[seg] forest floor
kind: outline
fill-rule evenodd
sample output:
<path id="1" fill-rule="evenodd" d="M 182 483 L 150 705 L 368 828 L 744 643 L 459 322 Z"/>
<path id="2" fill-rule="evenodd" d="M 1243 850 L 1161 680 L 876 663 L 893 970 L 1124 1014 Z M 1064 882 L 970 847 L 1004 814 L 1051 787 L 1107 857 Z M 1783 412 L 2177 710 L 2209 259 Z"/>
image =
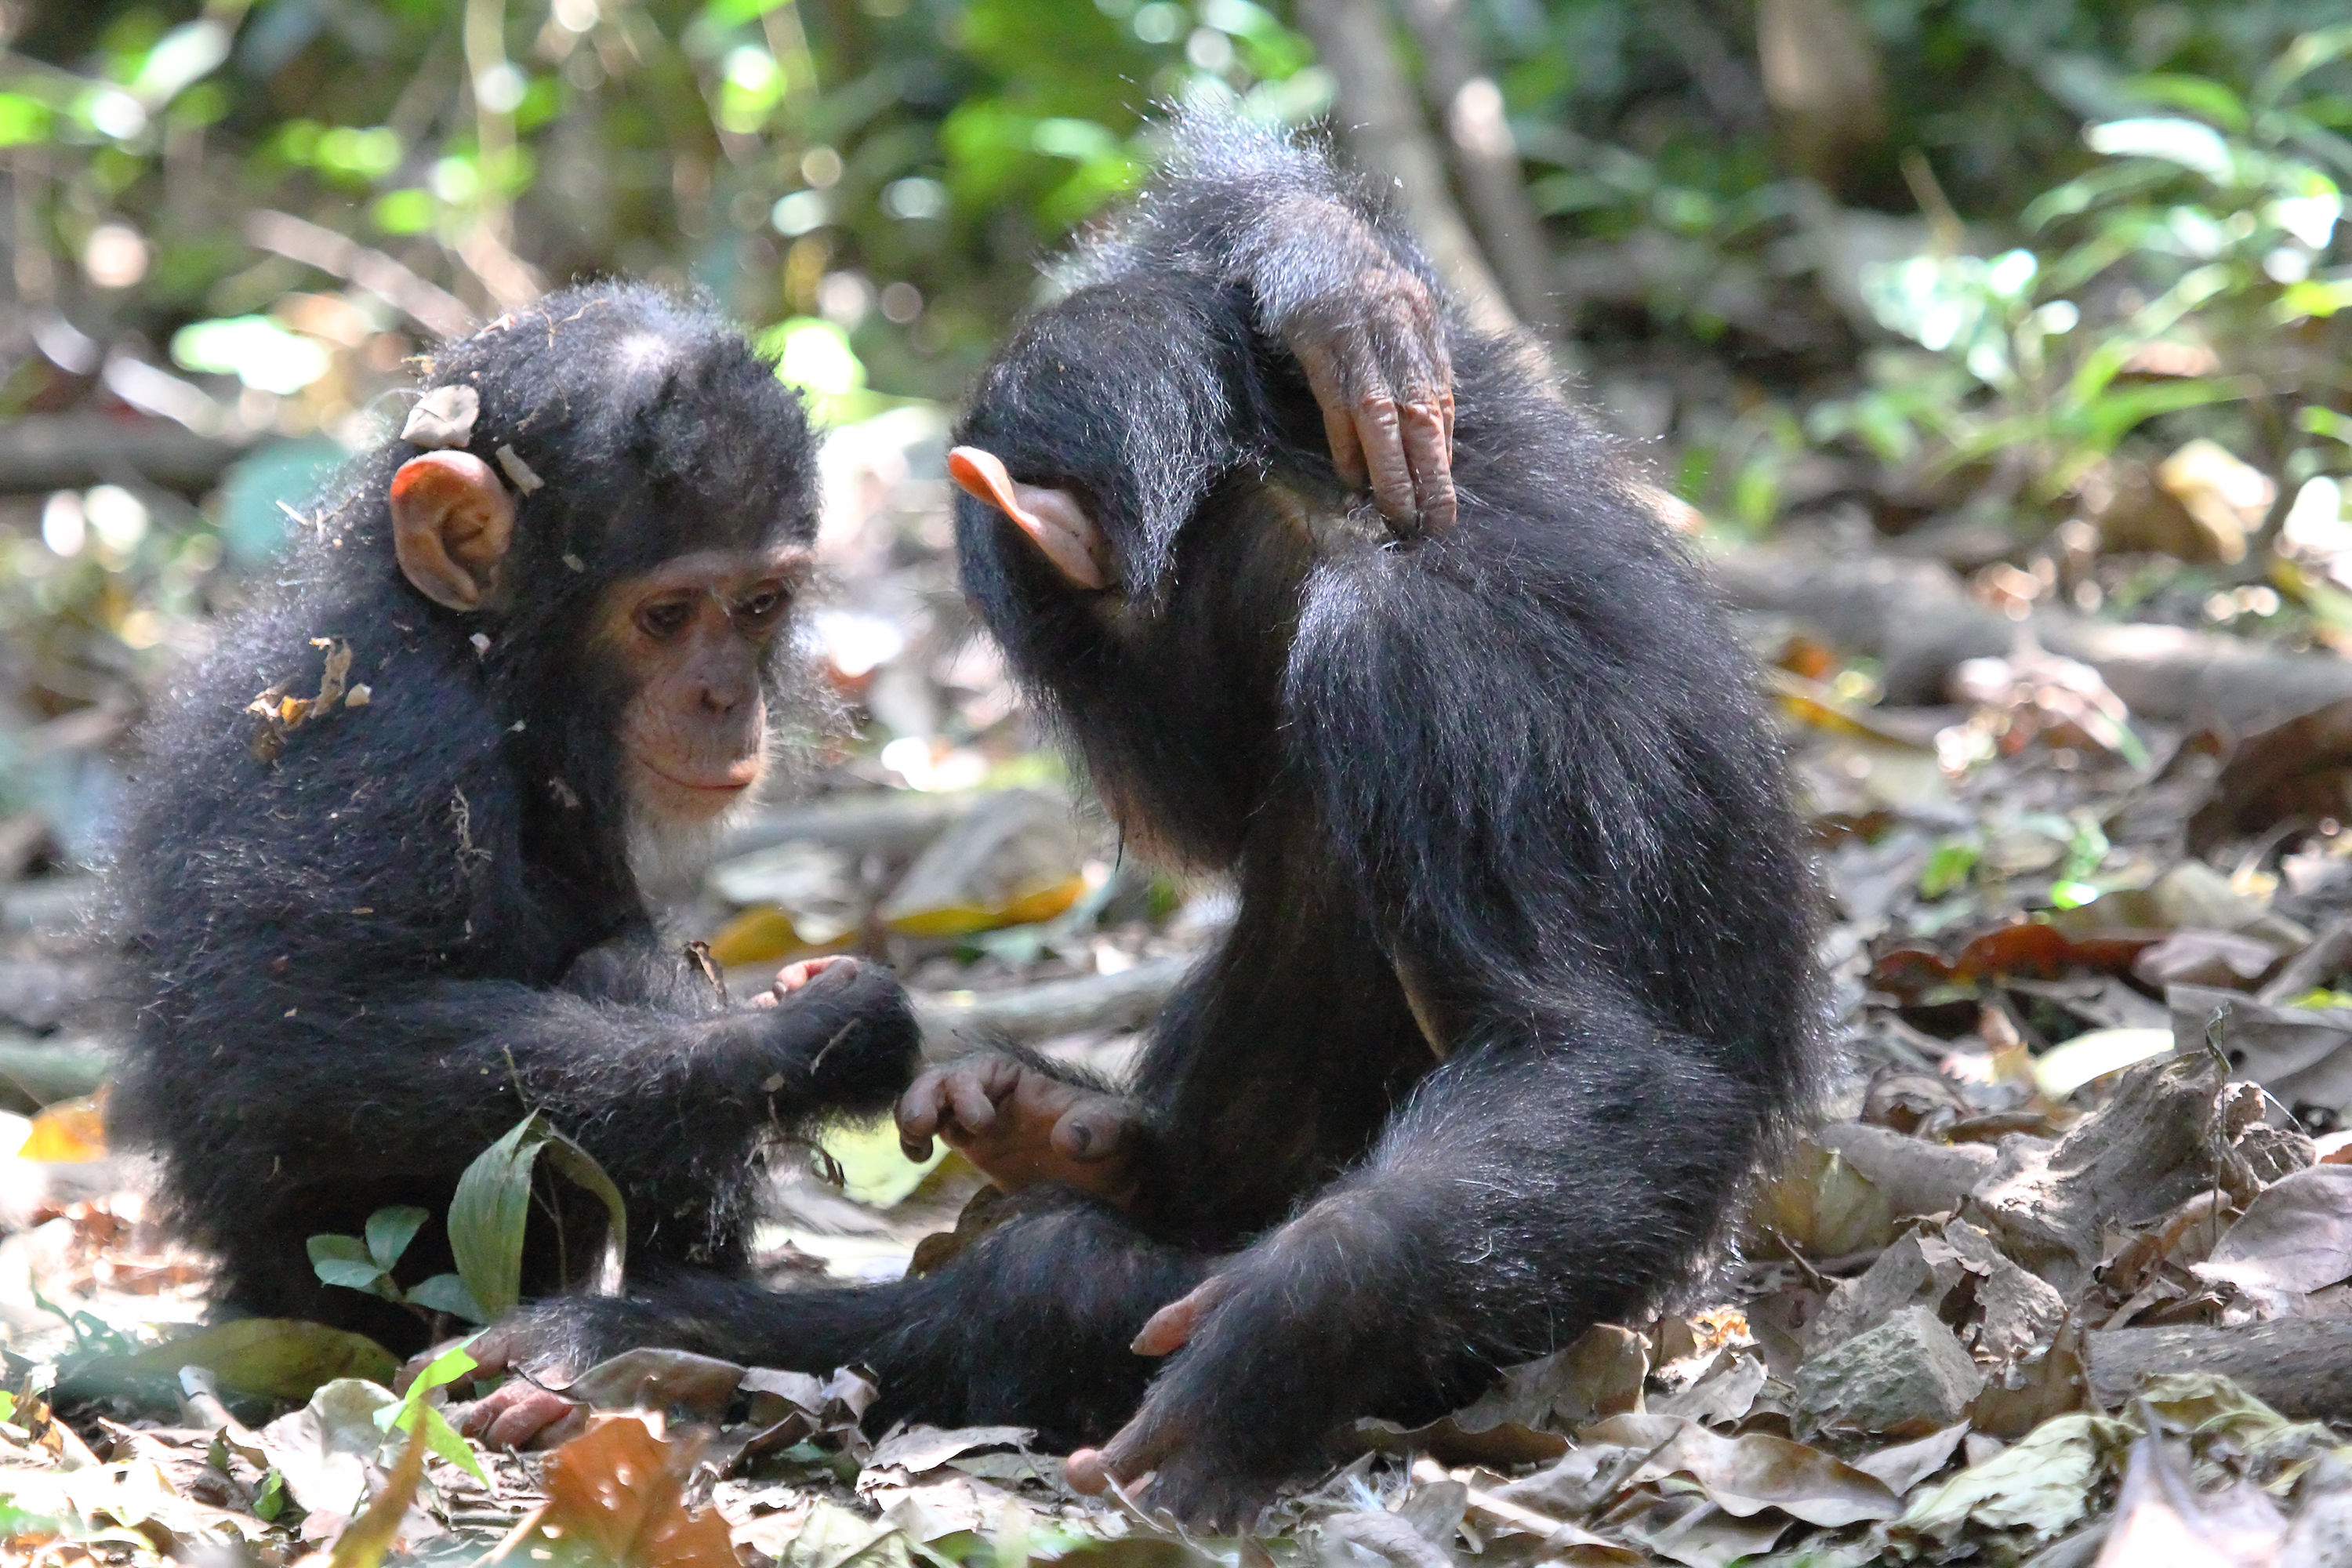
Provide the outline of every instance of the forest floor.
<path id="1" fill-rule="evenodd" d="M 861 1428 L 870 1384 L 639 1352 L 573 1385 L 595 1422 L 551 1458 L 484 1452 L 438 1416 L 457 1382 L 395 1396 L 382 1352 L 285 1324 L 200 1329 L 205 1266 L 159 1232 L 137 1160 L 109 1149 L 93 1100 L 106 1067 L 87 877 L 56 867 L 0 891 L 0 1072 L 45 1110 L 1 1127 L 0 1554 L 45 1562 L 477 1560 L 502 1544 L 511 1561 L 895 1568 L 1103 1554 L 1171 1563 L 1854 1564 L 1875 1562 L 2352 1563 L 2352 1134 L 2335 1131 L 2351 1100 L 2352 837 L 2337 815 L 2352 769 L 2352 707 L 2273 727 L 2259 711 L 2345 679 L 2337 659 L 2229 649 L 2216 638 L 2123 648 L 1916 554 L 1843 602 L 1837 571 L 1787 552 L 1723 557 L 1719 571 L 1773 681 L 1828 883 L 1822 952 L 1847 1057 L 1826 1121 L 1764 1184 L 1718 1267 L 1655 1321 L 1601 1327 L 1431 1427 L 1364 1422 L 1339 1441 L 1354 1457 L 1286 1497 L 1248 1540 L 1189 1538 L 1138 1500 L 1079 1499 L 1022 1429 Z M 1128 861 L 1031 743 L 1000 664 L 969 632 L 954 587 L 934 416 L 909 408 L 835 436 L 824 548 L 838 590 L 816 626 L 836 686 L 891 742 L 816 756 L 810 798 L 747 825 L 702 881 L 667 889 L 682 934 L 703 939 L 740 984 L 796 954 L 862 942 L 898 962 L 940 1045 L 979 1025 L 1114 1069 L 1181 969 L 1230 915 L 1223 889 L 1152 877 Z M 774 1277 L 896 1278 L 925 1237 L 951 1229 L 979 1179 L 955 1157 L 913 1166 L 878 1129 L 780 1152 L 759 1258 Z M 1937 660 L 1933 707 L 1883 696 Z"/>

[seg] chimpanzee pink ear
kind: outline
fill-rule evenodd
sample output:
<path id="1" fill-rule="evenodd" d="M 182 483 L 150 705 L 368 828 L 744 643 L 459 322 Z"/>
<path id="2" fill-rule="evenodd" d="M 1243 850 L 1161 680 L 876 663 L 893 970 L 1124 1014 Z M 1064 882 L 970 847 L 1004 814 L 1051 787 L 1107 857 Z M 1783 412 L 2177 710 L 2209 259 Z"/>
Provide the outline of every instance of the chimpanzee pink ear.
<path id="1" fill-rule="evenodd" d="M 436 450 L 407 460 L 396 472 L 389 488 L 396 559 L 409 582 L 433 602 L 464 613 L 480 609 L 497 590 L 500 566 L 512 538 L 514 502 L 498 478 L 481 459 L 463 450 Z"/>
<path id="2" fill-rule="evenodd" d="M 958 446 L 949 456 L 949 471 L 958 485 L 973 497 L 995 507 L 1025 533 L 1062 575 L 1078 588 L 1099 591 L 1107 587 L 1112 579 L 1108 545 L 1098 527 L 1074 496 L 1066 491 L 1015 483 L 998 457 L 980 448 Z"/>

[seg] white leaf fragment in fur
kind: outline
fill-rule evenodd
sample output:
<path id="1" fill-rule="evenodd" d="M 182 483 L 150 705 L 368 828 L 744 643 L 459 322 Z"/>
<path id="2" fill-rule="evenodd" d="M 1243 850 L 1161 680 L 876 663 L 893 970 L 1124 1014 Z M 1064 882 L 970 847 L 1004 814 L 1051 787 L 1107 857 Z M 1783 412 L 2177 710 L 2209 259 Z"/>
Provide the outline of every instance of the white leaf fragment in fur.
<path id="1" fill-rule="evenodd" d="M 529 494 L 542 487 L 543 481 L 514 450 L 510 445 L 501 445 L 496 450 L 497 459 L 509 479 L 521 493 Z"/>
<path id="2" fill-rule="evenodd" d="M 452 384 L 431 390 L 413 406 L 402 431 L 402 439 L 426 449 L 463 448 L 470 439 L 479 411 L 479 396 L 475 387 Z"/>

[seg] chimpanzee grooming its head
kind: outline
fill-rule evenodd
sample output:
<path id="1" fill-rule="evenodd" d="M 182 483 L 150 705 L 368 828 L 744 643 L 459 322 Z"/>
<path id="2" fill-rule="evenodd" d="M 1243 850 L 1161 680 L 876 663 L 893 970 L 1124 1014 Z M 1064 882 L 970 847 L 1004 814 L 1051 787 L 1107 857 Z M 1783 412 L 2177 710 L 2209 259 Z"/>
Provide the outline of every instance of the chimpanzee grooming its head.
<path id="1" fill-rule="evenodd" d="M 934 1068 L 900 1102 L 901 1136 L 917 1151 L 944 1134 L 1011 1194 L 984 1236 L 919 1279 L 769 1296 L 730 1285 L 560 1306 L 509 1336 L 504 1353 L 553 1348 L 571 1362 L 652 1339 L 790 1367 L 861 1361 L 880 1373 L 880 1419 L 1033 1424 L 1047 1441 L 1108 1443 L 1071 1459 L 1080 1484 L 1157 1476 L 1145 1498 L 1196 1521 L 1244 1521 L 1283 1479 L 1315 1467 L 1326 1434 L 1366 1415 L 1418 1422 L 1472 1394 L 1488 1374 L 1656 1301 L 1702 1255 L 1758 1159 L 1803 1105 L 1818 1055 L 1807 873 L 1750 667 L 1658 516 L 1657 496 L 1565 401 L 1521 342 L 1474 335 L 1450 311 L 1419 252 L 1316 151 L 1261 129 L 1196 118 L 1127 223 L 1081 259 L 1088 281 L 1033 317 L 982 376 L 951 458 L 965 589 L 1134 840 L 1233 874 L 1241 896 L 1234 925 L 1157 1020 L 1130 1082 L 1099 1083 L 1043 1059 L 994 1052 Z M 1429 460 L 1452 420 L 1452 485 Z"/>
<path id="2" fill-rule="evenodd" d="M 952 457 L 966 592 L 1135 836 L 1236 875 L 1243 900 L 1234 931 L 1162 1022 L 1139 1072 L 1142 1165 L 1131 1210 L 1148 1231 L 1249 1244 L 1146 1331 L 1146 1348 L 1185 1346 L 1112 1444 L 1072 1461 L 1081 1483 L 1159 1473 L 1156 1492 L 1183 1511 L 1233 1518 L 1347 1417 L 1433 1414 L 1489 1368 L 1650 1304 L 1696 1261 L 1751 1167 L 1803 1102 L 1817 1065 L 1808 875 L 1749 664 L 1659 518 L 1658 497 L 1551 384 L 1526 344 L 1444 328 L 1454 381 L 1455 521 L 1433 531 L 1391 526 L 1337 474 L 1303 361 L 1271 342 L 1225 269 L 1166 265 L 1199 235 L 1242 232 L 1302 189 L 1349 199 L 1327 163 L 1275 133 L 1198 121 L 1181 127 L 1174 169 L 1095 259 L 1093 279 L 1025 324 L 982 376 Z M 915 1107 L 954 1121 L 952 1082 Z M 1386 229 L 1396 263 L 1428 273 L 1409 245 Z"/>
<path id="3" fill-rule="evenodd" d="M 886 1104 L 911 1069 L 914 1033 L 895 985 L 851 963 L 755 1008 L 731 1008 L 656 940 L 630 853 L 708 833 L 761 782 L 777 708 L 795 705 L 791 613 L 810 569 L 815 510 L 814 445 L 802 405 L 732 329 L 647 289 L 606 285 L 565 291 L 435 352 L 405 433 L 361 462 L 302 526 L 278 600 L 230 626 L 158 723 L 117 874 L 140 1013 L 113 1114 L 123 1131 L 163 1154 L 168 1196 L 191 1232 L 222 1257 L 221 1299 L 242 1310 L 329 1318 L 414 1343 L 425 1324 L 373 1298 L 317 1284 L 304 1249 L 312 1233 L 355 1233 L 378 1205 L 419 1203 L 438 1213 L 470 1158 L 532 1108 L 590 1147 L 630 1199 L 633 1250 L 654 1263 L 738 1264 L 754 1144 L 772 1117 Z M 413 1251 L 419 1274 L 447 1267 L 437 1226 Z M 532 1288 L 558 1282 L 535 1260 Z"/>

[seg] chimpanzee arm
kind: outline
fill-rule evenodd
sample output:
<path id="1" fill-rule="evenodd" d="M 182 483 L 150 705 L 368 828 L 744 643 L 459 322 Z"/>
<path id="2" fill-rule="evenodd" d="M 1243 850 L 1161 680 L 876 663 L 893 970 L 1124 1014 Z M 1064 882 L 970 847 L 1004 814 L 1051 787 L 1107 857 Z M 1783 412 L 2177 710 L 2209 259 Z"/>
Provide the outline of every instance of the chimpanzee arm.
<path id="1" fill-rule="evenodd" d="M 1384 514 L 1436 531 L 1453 525 L 1456 506 L 1451 473 L 1454 400 L 1445 306 L 1433 268 L 1407 234 L 1327 159 L 1274 130 L 1213 115 L 1180 117 L 1168 165 L 1123 224 L 1081 259 L 1082 276 L 1100 279 L 1176 268 L 1241 286 L 1255 304 L 1258 330 L 1284 342 L 1298 359 L 1322 407 L 1334 466 L 1350 484 L 1370 484 Z"/>
<path id="2" fill-rule="evenodd" d="M 591 1000 L 653 1005 L 688 1013 L 714 1009 L 720 999 L 715 969 L 706 973 L 694 963 L 683 943 L 663 943 L 651 931 L 606 942 L 578 955 L 560 982 L 564 990 Z"/>
<path id="3" fill-rule="evenodd" d="M 338 1018 L 311 1007 L 317 1035 L 295 1034 L 303 1018 L 282 1020 L 275 1040 L 247 1042 L 247 1070 L 215 1076 L 224 1095 L 266 1070 L 274 1087 L 268 1098 L 206 1112 L 243 1151 L 226 1151 L 214 1168 L 267 1189 L 349 1179 L 354 1171 L 453 1175 L 529 1110 L 539 1110 L 592 1152 L 625 1194 L 638 1235 L 658 1237 L 665 1221 L 706 1222 L 713 1193 L 740 1189 L 739 1171 L 772 1119 L 786 1125 L 828 1111 L 875 1113 L 887 1108 L 915 1070 L 919 1034 L 902 994 L 884 970 L 848 964 L 824 973 L 775 1006 L 697 1013 L 600 1000 L 502 982 L 455 982 Z"/>

